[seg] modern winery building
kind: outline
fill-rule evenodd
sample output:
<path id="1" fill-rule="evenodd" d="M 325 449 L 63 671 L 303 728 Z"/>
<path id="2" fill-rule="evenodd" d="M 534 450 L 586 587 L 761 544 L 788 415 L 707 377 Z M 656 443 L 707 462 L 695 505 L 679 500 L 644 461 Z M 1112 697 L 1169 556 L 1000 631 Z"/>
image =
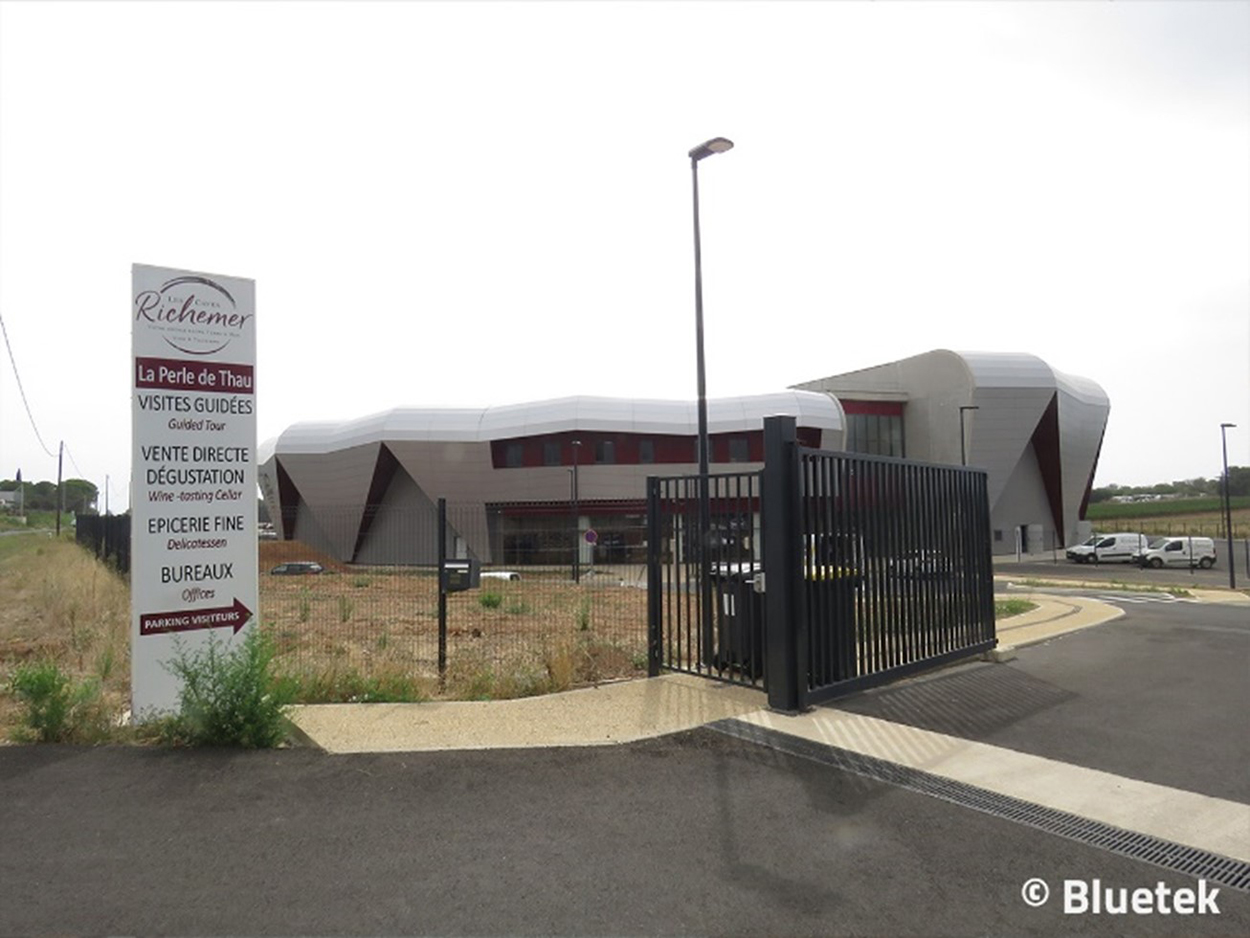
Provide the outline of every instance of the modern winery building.
<path id="1" fill-rule="evenodd" d="M 645 552 L 645 478 L 697 473 L 697 414 L 695 402 L 572 397 L 481 409 L 399 408 L 345 422 L 297 423 L 261 447 L 261 490 L 279 537 L 300 540 L 347 564 L 414 564 L 434 561 L 437 500 L 448 502 L 449 554 L 496 564 L 563 563 L 575 525 L 585 562 L 641 563 Z M 982 468 L 987 472 L 994 551 L 1058 549 L 1084 535 L 1083 517 L 1109 412 L 1109 401 L 1098 384 L 1065 374 L 1029 354 L 938 351 L 857 371 L 808 381 L 780 393 L 708 401 L 712 473 L 761 469 L 765 416 L 793 415 L 801 446 Z"/>

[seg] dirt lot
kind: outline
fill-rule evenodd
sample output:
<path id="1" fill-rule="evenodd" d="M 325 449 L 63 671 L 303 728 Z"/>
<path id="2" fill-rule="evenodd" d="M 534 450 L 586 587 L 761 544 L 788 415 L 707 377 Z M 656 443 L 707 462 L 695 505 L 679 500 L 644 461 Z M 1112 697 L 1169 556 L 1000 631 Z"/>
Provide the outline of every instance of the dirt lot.
<path id="1" fill-rule="evenodd" d="M 506 688 L 485 685 L 513 682 L 518 690 L 554 677 L 553 671 L 572 670 L 572 683 L 635 676 L 646 671 L 646 591 L 621 577 L 601 574 L 585 576 L 581 584 L 572 584 L 567 571 L 522 568 L 520 581 L 483 579 L 481 588 L 448 596 L 447 659 L 455 696 L 505 696 Z M 424 569 L 347 567 L 291 542 L 261 543 L 261 618 L 277 639 L 280 667 L 285 673 L 314 674 L 343 668 L 367 676 L 403 673 L 432 680 L 438 677 L 438 593 L 435 572 Z M 317 560 L 327 568 L 321 575 L 275 576 L 267 572 L 284 560 Z"/>

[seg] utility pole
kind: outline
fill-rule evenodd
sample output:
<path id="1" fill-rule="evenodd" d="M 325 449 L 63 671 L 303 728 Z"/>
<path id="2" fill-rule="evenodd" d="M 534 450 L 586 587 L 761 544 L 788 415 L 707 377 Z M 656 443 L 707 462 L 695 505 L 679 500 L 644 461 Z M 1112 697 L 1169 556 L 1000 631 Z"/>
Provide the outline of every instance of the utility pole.
<path id="1" fill-rule="evenodd" d="M 62 473 L 63 455 L 64 445 L 62 440 L 59 447 L 58 458 L 57 497 L 57 507 L 55 531 L 58 538 L 61 532 L 61 516 L 63 509 L 63 496 Z"/>

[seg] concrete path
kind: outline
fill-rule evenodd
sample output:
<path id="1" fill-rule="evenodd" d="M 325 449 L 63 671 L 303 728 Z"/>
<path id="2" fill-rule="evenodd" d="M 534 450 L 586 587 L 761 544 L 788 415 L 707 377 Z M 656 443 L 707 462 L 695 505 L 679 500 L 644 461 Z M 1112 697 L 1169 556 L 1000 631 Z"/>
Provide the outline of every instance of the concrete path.
<path id="1" fill-rule="evenodd" d="M 631 680 L 538 697 L 497 701 L 313 705 L 296 707 L 291 718 L 303 740 L 333 753 L 458 750 L 612 745 L 670 734 L 759 709 L 763 700 L 761 691 L 689 675 L 671 674 L 652 679 Z"/>

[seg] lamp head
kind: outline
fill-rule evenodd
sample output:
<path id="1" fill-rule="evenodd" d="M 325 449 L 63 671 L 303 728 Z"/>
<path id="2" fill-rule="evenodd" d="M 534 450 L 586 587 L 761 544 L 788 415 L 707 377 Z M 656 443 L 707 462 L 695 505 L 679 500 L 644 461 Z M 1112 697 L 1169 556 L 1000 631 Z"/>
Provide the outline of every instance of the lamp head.
<path id="1" fill-rule="evenodd" d="M 688 154 L 692 160 L 696 162 L 716 153 L 721 153 L 733 148 L 733 142 L 723 137 L 715 137 L 701 144 L 690 150 Z"/>
<path id="2" fill-rule="evenodd" d="M 1231 423 L 1221 423 L 1221 429 L 1230 428 L 1234 428 L 1238 425 Z"/>

